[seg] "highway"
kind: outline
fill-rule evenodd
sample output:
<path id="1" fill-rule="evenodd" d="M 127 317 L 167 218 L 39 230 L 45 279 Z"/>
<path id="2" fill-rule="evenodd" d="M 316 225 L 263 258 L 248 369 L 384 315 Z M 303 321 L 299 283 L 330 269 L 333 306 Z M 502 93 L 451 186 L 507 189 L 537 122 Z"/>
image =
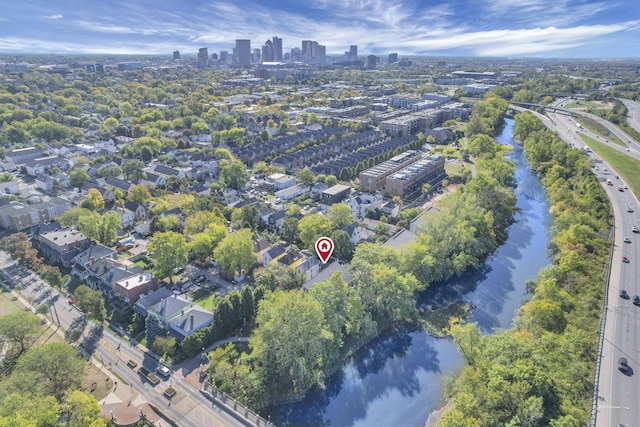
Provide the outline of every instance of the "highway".
<path id="1" fill-rule="evenodd" d="M 145 380 L 135 371 L 127 366 L 126 362 L 131 359 L 138 363 L 138 367 L 143 366 L 151 371 L 155 370 L 158 362 L 145 355 L 127 342 L 106 331 L 91 321 L 73 306 L 69 304 L 67 298 L 27 269 L 19 266 L 4 251 L 0 251 L 0 268 L 3 272 L 3 277 L 6 283 L 15 288 L 20 287 L 20 294 L 36 307 L 44 303 L 48 305 L 54 323 L 58 323 L 66 332 L 76 328 L 83 330 L 82 337 L 83 347 L 89 350 L 102 366 L 108 367 L 130 385 L 119 384 L 118 387 L 131 387 L 175 421 L 180 427 L 221 426 L 250 426 L 254 424 L 229 411 L 221 404 L 214 405 L 193 386 L 182 378 L 176 371 L 168 378 L 163 380 L 154 387 Z M 171 405 L 171 401 L 162 394 L 171 385 L 179 394 L 184 395 L 179 404 Z"/>
<path id="2" fill-rule="evenodd" d="M 598 161 L 595 165 L 594 172 L 600 179 L 602 185 L 611 201 L 615 219 L 614 243 L 607 299 L 606 316 L 599 377 L 597 381 L 596 418 L 595 426 L 637 426 L 640 419 L 640 406 L 637 401 L 640 394 L 640 382 L 636 376 L 640 374 L 640 307 L 634 305 L 632 301 L 634 295 L 640 295 L 640 284 L 637 280 L 640 275 L 640 234 L 632 233 L 632 226 L 640 227 L 640 203 L 630 189 L 617 190 L 625 183 L 620 179 L 615 179 L 618 172 L 591 152 L 591 157 Z M 577 127 L 574 120 L 567 115 L 548 113 L 549 119 L 543 120 L 547 126 L 557 131 L 561 138 L 574 146 L 583 149 L 585 145 L 577 134 L 580 132 L 598 140 L 632 157 L 640 159 L 640 146 L 627 135 L 612 124 L 598 118 L 613 133 L 629 144 L 628 149 Z M 618 370 L 618 360 L 621 356 L 626 358 L 630 368 L 626 374 Z M 626 290 L 631 298 L 626 300 L 619 296 L 622 289 Z M 558 100 L 556 106 L 566 105 L 567 100 Z M 622 263 L 622 256 L 629 258 L 629 263 Z M 605 179 L 610 179 L 613 185 L 606 185 Z M 624 243 L 624 236 L 630 238 L 630 243 Z"/>
<path id="3" fill-rule="evenodd" d="M 630 126 L 634 128 L 636 131 L 640 132 L 640 102 L 619 98 L 619 100 L 625 104 L 628 110 L 627 120 L 628 120 Z"/>

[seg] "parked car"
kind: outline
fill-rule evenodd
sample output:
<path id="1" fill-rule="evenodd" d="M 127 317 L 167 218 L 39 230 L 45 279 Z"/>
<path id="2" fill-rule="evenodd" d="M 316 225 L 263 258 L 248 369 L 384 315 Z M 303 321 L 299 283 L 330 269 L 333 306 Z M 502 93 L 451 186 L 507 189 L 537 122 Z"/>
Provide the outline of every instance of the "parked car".
<path id="1" fill-rule="evenodd" d="M 623 372 L 625 373 L 628 372 L 629 368 L 628 363 L 626 358 L 622 357 L 620 357 L 618 361 L 618 369 Z"/>
<path id="2" fill-rule="evenodd" d="M 207 280 L 206 276 L 204 275 L 198 275 L 194 280 L 195 283 L 201 283 Z"/>
<path id="3" fill-rule="evenodd" d="M 161 375 L 165 377 L 167 377 L 170 375 L 171 371 L 166 366 L 162 365 L 158 365 L 158 366 L 156 369 L 157 372 Z"/>
<path id="4" fill-rule="evenodd" d="M 620 297 L 624 299 L 628 299 L 630 298 L 626 290 L 622 289 L 624 290 L 620 290 Z"/>

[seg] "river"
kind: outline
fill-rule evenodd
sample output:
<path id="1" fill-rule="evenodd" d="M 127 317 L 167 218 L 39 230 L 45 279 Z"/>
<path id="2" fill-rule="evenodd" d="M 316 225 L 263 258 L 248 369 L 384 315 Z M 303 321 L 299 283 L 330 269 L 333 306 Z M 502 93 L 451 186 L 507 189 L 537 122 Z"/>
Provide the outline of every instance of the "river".
<path id="1" fill-rule="evenodd" d="M 464 359 L 450 338 L 435 338 L 422 331 L 403 330 L 384 334 L 362 349 L 335 374 L 327 379 L 325 387 L 311 391 L 303 401 L 278 407 L 269 415 L 276 426 L 328 426 L 339 427 L 356 426 L 423 427 L 431 413 L 441 406 L 444 393 L 444 377 L 459 372 L 464 364 Z M 506 124 L 497 141 L 515 147 L 509 155 L 517 164 L 515 173 L 517 204 L 516 222 L 509 228 L 508 240 L 479 268 L 473 269 L 462 276 L 431 287 L 420 296 L 418 303 L 440 304 L 457 300 L 467 300 L 475 307 L 470 313 L 469 321 L 477 322 L 483 333 L 491 333 L 497 328 L 509 328 L 519 307 L 529 298 L 525 289 L 526 282 L 535 279 L 539 270 L 550 263 L 547 247 L 551 222 L 546 196 L 539 180 L 528 167 L 522 148 L 512 139 L 514 123 L 513 119 L 506 119 Z"/>

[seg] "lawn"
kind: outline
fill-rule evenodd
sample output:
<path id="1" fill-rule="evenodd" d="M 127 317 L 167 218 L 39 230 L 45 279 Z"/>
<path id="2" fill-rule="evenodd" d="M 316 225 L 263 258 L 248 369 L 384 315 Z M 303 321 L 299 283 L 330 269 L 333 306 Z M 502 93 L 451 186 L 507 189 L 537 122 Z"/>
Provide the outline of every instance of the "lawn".
<path id="1" fill-rule="evenodd" d="M 566 105 L 566 109 L 578 108 L 583 109 L 589 108 L 604 109 L 612 109 L 612 104 L 600 101 L 592 101 L 576 100 L 578 101 L 573 101 Z"/>
<path id="2" fill-rule="evenodd" d="M 215 297 L 214 293 L 210 290 L 202 288 L 190 295 L 193 299 L 193 303 L 209 311 L 213 311 Z"/>
<path id="3" fill-rule="evenodd" d="M 21 310 L 24 310 L 25 308 L 12 294 L 7 292 L 1 287 L 0 298 L 0 316 L 3 316 L 14 313 Z"/>
<path id="4" fill-rule="evenodd" d="M 640 161 L 637 160 L 594 139 L 580 134 L 582 140 L 597 154 L 619 172 L 620 176 L 629 186 L 636 196 L 640 198 Z"/>
<path id="5" fill-rule="evenodd" d="M 621 140 L 615 135 L 610 132 L 607 127 L 600 123 L 590 118 L 586 117 L 577 117 L 576 121 L 580 122 L 585 128 L 594 133 L 610 141 L 622 146 L 627 147 L 627 144 Z"/>

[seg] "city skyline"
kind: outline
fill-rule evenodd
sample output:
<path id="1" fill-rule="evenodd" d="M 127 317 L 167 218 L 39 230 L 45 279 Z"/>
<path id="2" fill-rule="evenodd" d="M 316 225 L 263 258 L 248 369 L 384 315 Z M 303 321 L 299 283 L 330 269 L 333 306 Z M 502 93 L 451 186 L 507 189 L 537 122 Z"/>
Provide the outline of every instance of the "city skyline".
<path id="1" fill-rule="evenodd" d="M 352 45 L 357 45 L 359 55 L 398 53 L 402 55 L 592 58 L 622 58 L 639 57 L 634 47 L 640 39 L 640 11 L 632 0 L 621 0 L 617 2 L 560 0 L 458 1 L 433 1 L 426 5 L 416 0 L 275 0 L 232 2 L 208 1 L 180 2 L 176 0 L 163 1 L 161 10 L 155 2 L 144 0 L 133 4 L 120 0 L 107 0 L 98 4 L 76 0 L 38 0 L 30 2 L 10 2 L 0 12 L 0 53 L 157 54 L 170 55 L 173 50 L 195 55 L 200 47 L 208 47 L 211 52 L 231 51 L 237 39 L 248 39 L 256 48 L 275 35 L 281 39 L 284 52 L 301 45 L 301 40 L 315 40 L 326 47 L 327 56 L 343 54 Z"/>

